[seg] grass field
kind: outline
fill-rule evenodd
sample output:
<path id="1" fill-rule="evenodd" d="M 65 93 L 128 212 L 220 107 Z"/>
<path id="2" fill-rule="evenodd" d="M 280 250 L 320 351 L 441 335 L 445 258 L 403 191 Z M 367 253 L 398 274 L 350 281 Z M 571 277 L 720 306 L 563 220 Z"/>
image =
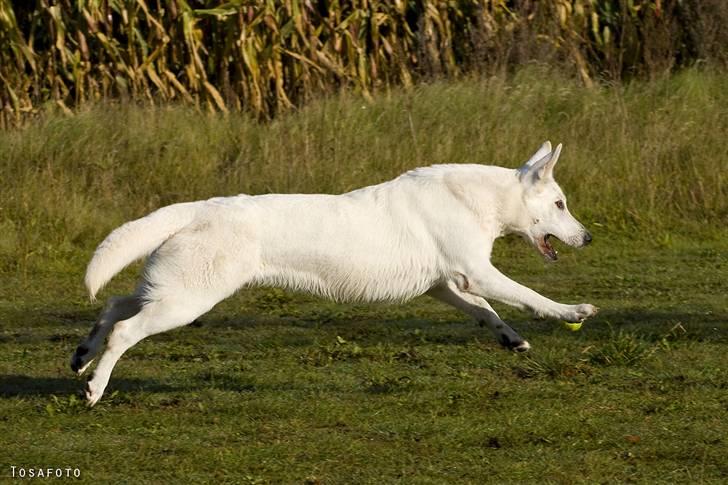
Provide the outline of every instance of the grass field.
<path id="1" fill-rule="evenodd" d="M 12 468 L 78 468 L 84 481 L 147 483 L 186 481 L 232 483 L 613 483 L 724 483 L 728 478 L 728 358 L 728 238 L 725 182 L 728 85 L 724 75 L 694 71 L 652 83 L 588 90 L 552 74 L 531 69 L 508 81 L 494 79 L 425 86 L 406 93 L 391 92 L 368 103 L 351 96 L 317 102 L 300 112 L 263 126 L 238 116 L 206 117 L 179 108 L 101 107 L 70 118 L 52 116 L 22 131 L 0 133 L 0 295 L 0 478 L 10 479 Z M 245 291 L 218 306 L 190 327 L 144 340 L 121 359 L 101 403 L 89 410 L 77 394 L 84 384 L 67 368 L 71 353 L 93 322 L 101 305 L 87 302 L 82 284 L 84 267 L 94 246 L 115 225 L 166 203 L 237 192 L 340 191 L 386 179 L 410 167 L 448 161 L 519 165 L 547 138 L 566 145 L 556 173 L 575 213 L 593 233 L 596 241 L 581 252 L 562 248 L 560 262 L 547 265 L 523 242 L 509 238 L 496 245 L 495 264 L 511 277 L 558 301 L 594 303 L 603 310 L 577 333 L 500 305 L 493 305 L 534 347 L 526 356 L 500 350 L 487 331 L 451 309 L 424 297 L 400 306 L 340 305 L 271 289 Z M 103 295 L 128 293 L 134 281 L 137 265 L 115 279 Z"/>

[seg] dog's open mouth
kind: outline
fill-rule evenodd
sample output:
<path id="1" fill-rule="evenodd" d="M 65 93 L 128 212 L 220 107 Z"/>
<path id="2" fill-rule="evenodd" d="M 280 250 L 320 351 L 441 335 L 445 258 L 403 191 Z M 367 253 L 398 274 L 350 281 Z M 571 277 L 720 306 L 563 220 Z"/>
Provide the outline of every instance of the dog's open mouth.
<path id="1" fill-rule="evenodd" d="M 549 241 L 551 234 L 547 234 L 538 239 L 538 248 L 540 252 L 547 260 L 552 261 L 556 261 L 558 258 L 558 254 Z"/>

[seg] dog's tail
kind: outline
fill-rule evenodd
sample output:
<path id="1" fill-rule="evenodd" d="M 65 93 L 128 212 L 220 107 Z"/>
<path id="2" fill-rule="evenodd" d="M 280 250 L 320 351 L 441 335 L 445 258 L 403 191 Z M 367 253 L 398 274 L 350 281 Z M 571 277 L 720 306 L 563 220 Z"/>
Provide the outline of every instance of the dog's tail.
<path id="1" fill-rule="evenodd" d="M 131 263 L 148 255 L 161 245 L 166 240 L 186 226 L 194 219 L 196 212 L 196 202 L 176 204 L 164 207 L 142 218 L 124 224 L 113 231 L 100 243 L 88 265 L 85 277 L 85 283 L 91 300 L 95 301 L 96 294 L 111 278 Z"/>

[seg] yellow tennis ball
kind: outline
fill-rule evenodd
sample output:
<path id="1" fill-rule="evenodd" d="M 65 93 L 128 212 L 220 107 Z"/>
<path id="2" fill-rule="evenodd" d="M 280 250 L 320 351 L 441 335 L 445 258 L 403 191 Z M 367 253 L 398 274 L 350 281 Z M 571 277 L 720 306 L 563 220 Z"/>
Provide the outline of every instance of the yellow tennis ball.
<path id="1" fill-rule="evenodd" d="M 565 322 L 564 320 L 563 324 L 566 328 L 572 331 L 579 331 L 582 326 L 582 322 L 573 323 Z"/>

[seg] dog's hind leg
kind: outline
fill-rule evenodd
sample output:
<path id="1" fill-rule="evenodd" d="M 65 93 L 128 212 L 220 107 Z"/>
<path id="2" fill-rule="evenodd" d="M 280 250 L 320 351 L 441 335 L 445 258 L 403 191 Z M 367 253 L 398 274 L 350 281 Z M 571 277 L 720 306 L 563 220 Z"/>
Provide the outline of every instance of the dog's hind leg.
<path id="1" fill-rule="evenodd" d="M 128 319 L 140 311 L 141 305 L 138 297 L 134 295 L 119 297 L 111 297 L 108 301 L 105 307 L 87 338 L 78 346 L 71 359 L 71 369 L 81 376 L 91 363 L 103 344 L 106 337 L 111 331 L 115 323 L 119 321 Z"/>
<path id="2" fill-rule="evenodd" d="M 89 405 L 93 405 L 101 398 L 117 361 L 131 347 L 146 337 L 186 325 L 211 309 L 215 304 L 231 295 L 238 288 L 254 277 L 259 265 L 257 246 L 246 231 L 247 227 L 228 223 L 226 219 L 219 220 L 211 216 L 206 219 L 179 232 L 154 251 L 147 261 L 143 279 L 137 290 L 141 303 L 139 311 L 131 317 L 116 323 L 108 339 L 106 348 L 87 384 L 86 395 Z"/>
<path id="3" fill-rule="evenodd" d="M 186 299 L 182 297 L 171 299 L 157 300 L 144 303 L 139 312 L 130 318 L 119 322 L 114 325 L 105 350 L 89 379 L 86 386 L 86 397 L 89 405 L 93 406 L 101 397 L 107 385 L 113 369 L 120 357 L 131 347 L 146 337 L 186 325 L 208 311 L 212 305 L 197 301 L 193 298 Z"/>
<path id="4" fill-rule="evenodd" d="M 518 352 L 524 352 L 530 349 L 529 343 L 525 340 L 514 330 L 504 322 L 500 318 L 485 299 L 459 290 L 455 282 L 447 282 L 430 289 L 427 294 L 443 302 L 453 306 L 472 316 L 480 323 L 488 327 L 495 336 L 497 341 L 506 348 Z"/>

